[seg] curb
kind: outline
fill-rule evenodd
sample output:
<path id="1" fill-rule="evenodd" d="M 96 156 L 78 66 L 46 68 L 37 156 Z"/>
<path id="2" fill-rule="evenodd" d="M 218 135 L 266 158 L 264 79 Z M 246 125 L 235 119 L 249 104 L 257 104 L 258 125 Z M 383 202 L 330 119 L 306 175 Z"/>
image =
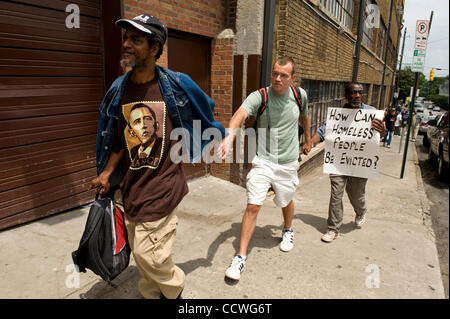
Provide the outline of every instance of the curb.
<path id="1" fill-rule="evenodd" d="M 422 211 L 423 222 L 430 230 L 432 237 L 435 238 L 434 230 L 432 230 L 431 211 L 429 201 L 425 191 L 425 188 L 423 184 L 423 180 L 421 174 L 416 147 L 414 144 L 413 150 L 415 171 L 417 184 L 417 189 L 419 193 Z"/>

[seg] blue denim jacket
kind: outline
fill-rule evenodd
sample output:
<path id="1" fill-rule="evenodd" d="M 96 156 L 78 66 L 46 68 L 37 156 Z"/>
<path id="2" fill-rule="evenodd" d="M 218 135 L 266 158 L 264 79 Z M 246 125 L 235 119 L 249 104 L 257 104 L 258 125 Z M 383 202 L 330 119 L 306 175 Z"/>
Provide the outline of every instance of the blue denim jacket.
<path id="1" fill-rule="evenodd" d="M 318 134 L 320 138 L 321 141 L 323 142 L 325 139 L 326 125 L 326 121 L 324 124 L 317 129 L 316 134 Z M 367 105 L 363 103 L 362 102 L 361 109 L 376 109 L 373 106 Z"/>
<path id="2" fill-rule="evenodd" d="M 205 130 L 209 128 L 215 128 L 219 130 L 222 138 L 225 136 L 225 129 L 219 122 L 214 119 L 213 113 L 215 102 L 206 94 L 201 89 L 188 75 L 179 72 L 175 72 L 156 65 L 156 74 L 163 98 L 168 109 L 175 128 L 178 127 L 183 128 L 184 135 L 182 139 L 185 143 L 189 141 L 190 145 L 183 145 L 189 152 L 189 158 L 192 163 L 200 162 L 201 155 L 206 145 L 210 143 L 214 137 L 210 136 L 204 137 L 195 135 L 193 127 L 195 126 L 193 120 L 200 120 L 202 136 Z M 129 72 L 116 79 L 108 90 L 103 99 L 100 107 L 98 125 L 96 144 L 97 174 L 100 174 L 107 162 L 111 151 L 113 138 L 118 125 L 117 121 L 119 116 L 121 102 L 124 91 L 125 85 L 132 72 Z M 116 178 L 120 179 L 120 171 L 116 170 L 110 180 Z M 113 176 L 118 173 L 119 176 Z"/>

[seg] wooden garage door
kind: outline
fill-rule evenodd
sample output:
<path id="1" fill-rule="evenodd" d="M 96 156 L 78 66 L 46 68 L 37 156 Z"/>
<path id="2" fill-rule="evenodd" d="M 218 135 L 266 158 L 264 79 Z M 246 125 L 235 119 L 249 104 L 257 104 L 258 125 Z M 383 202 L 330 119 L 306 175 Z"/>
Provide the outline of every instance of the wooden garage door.
<path id="1" fill-rule="evenodd" d="M 210 73 L 211 65 L 210 61 L 211 53 L 211 39 L 189 33 L 173 30 L 169 30 L 168 49 L 168 65 L 170 69 L 188 74 L 199 86 L 204 92 L 210 95 Z M 183 167 L 186 177 L 190 179 L 203 176 L 207 173 L 207 166 L 203 162 L 196 164 L 184 163 Z"/>
<path id="2" fill-rule="evenodd" d="M 87 183 L 95 174 L 95 141 L 98 108 L 104 92 L 103 73 L 103 47 L 101 39 L 101 9 L 100 0 L 72 0 L 68 1 L 34 0 L 0 1 L 0 230 L 84 204 L 92 200 L 92 192 L 87 192 Z M 65 8 L 69 4 L 77 4 L 80 10 L 80 28 L 67 29 Z"/>

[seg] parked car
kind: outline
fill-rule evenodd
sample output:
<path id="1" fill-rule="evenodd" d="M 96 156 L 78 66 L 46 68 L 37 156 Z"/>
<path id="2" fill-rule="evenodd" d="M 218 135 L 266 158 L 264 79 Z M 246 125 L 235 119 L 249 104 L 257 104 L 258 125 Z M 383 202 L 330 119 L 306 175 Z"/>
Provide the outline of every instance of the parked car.
<path id="1" fill-rule="evenodd" d="M 424 112 L 424 108 L 423 105 L 419 104 L 416 103 L 415 106 L 416 111 L 419 112 Z"/>
<path id="2" fill-rule="evenodd" d="M 428 122 L 433 119 L 435 119 L 435 116 L 429 115 L 424 115 L 422 118 L 421 122 L 419 125 L 419 129 L 418 134 L 421 135 L 425 135 L 427 134 L 428 126 L 429 128 Z"/>
<path id="3" fill-rule="evenodd" d="M 430 143 L 430 137 L 432 133 L 433 135 L 434 130 L 436 130 L 439 125 L 441 120 L 444 118 L 444 114 L 443 113 L 439 113 L 434 119 L 431 119 L 427 122 L 428 126 L 426 132 L 426 134 L 424 134 L 423 140 L 422 142 L 424 146 L 428 148 Z"/>
<path id="4" fill-rule="evenodd" d="M 432 130 L 429 138 L 430 140 L 430 144 L 428 158 L 433 165 L 437 163 L 437 169 L 439 177 L 445 181 L 449 170 L 449 112 L 446 112 L 439 122 L 435 130 Z"/>
<path id="5" fill-rule="evenodd" d="M 433 111 L 440 111 L 440 107 L 439 106 L 435 106 L 433 109 Z"/>

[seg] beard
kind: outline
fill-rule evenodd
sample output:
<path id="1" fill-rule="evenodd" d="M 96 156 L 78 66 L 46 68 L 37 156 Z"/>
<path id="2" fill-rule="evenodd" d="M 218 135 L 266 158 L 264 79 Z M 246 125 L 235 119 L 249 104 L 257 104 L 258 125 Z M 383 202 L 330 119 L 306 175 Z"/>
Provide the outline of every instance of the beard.
<path id="1" fill-rule="evenodd" d="M 128 60 L 121 59 L 120 62 L 121 67 L 125 69 L 126 68 L 131 67 L 129 68 L 134 68 L 136 65 L 136 60 L 134 59 L 130 61 Z"/>
<path id="2" fill-rule="evenodd" d="M 362 104 L 362 101 L 358 101 L 360 102 L 352 102 L 349 104 L 353 107 L 351 108 L 360 108 Z"/>

